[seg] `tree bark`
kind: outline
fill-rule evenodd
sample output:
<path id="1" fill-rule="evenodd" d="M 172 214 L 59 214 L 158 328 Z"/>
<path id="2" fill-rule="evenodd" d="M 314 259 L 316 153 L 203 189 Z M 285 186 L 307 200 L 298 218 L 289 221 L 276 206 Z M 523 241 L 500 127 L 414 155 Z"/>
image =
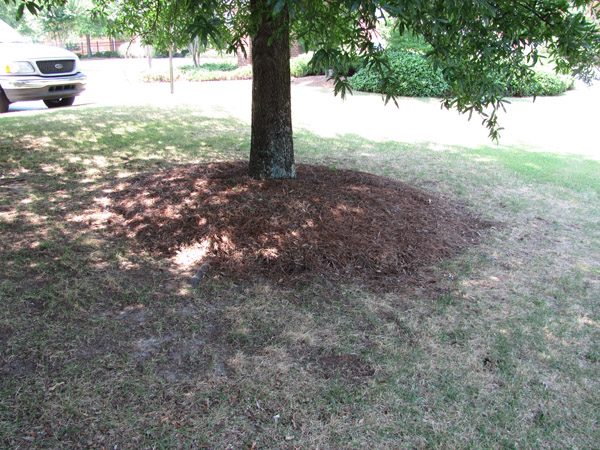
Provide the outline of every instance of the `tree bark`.
<path id="1" fill-rule="evenodd" d="M 269 7 L 266 0 L 251 0 L 251 8 L 253 12 L 262 11 L 262 20 L 255 35 L 252 39 L 252 65 L 253 71 L 251 145 L 249 167 L 249 175 L 254 178 L 268 179 L 296 178 L 294 159 L 291 111 L 290 61 L 289 34 L 289 15 L 285 7 L 278 16 L 274 17 L 267 13 Z"/>
<path id="2" fill-rule="evenodd" d="M 170 84 L 170 90 L 171 94 L 174 94 L 174 78 L 173 57 L 173 46 L 171 45 L 168 52 L 169 60 L 169 64 Z"/>
<path id="3" fill-rule="evenodd" d="M 86 36 L 86 40 L 87 54 L 88 58 L 91 58 L 92 56 L 91 37 L 88 33 Z"/>

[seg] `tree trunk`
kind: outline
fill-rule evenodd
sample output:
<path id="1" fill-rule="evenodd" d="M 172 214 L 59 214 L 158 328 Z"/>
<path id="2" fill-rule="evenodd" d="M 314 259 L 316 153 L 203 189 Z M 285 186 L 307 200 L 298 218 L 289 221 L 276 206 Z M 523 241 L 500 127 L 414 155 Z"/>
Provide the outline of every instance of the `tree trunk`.
<path id="1" fill-rule="evenodd" d="M 171 94 L 174 94 L 174 79 L 173 58 L 173 47 L 172 45 L 169 49 L 168 53 L 169 59 L 169 64 L 170 84 L 170 90 Z"/>
<path id="2" fill-rule="evenodd" d="M 275 19 L 264 12 L 261 23 L 252 41 L 252 66 L 253 70 L 251 144 L 249 167 L 249 175 L 254 178 L 265 179 L 293 178 L 296 176 L 294 160 L 291 112 L 290 60 L 289 37 L 289 15 L 285 7 Z M 268 10 L 267 0 L 251 0 L 251 8 L 253 12 Z"/>
<path id="3" fill-rule="evenodd" d="M 147 57 L 149 68 L 151 71 L 152 67 L 152 47 L 150 46 L 144 46 L 144 47 Z"/>
<path id="4" fill-rule="evenodd" d="M 87 54 L 88 58 L 91 58 L 92 56 L 91 37 L 88 33 L 86 36 L 86 40 Z"/>
<path id="5" fill-rule="evenodd" d="M 200 41 L 198 37 L 195 37 L 189 45 L 188 47 L 193 59 L 193 64 L 196 69 L 200 66 L 200 55 L 205 47 L 206 46 L 201 45 Z"/>

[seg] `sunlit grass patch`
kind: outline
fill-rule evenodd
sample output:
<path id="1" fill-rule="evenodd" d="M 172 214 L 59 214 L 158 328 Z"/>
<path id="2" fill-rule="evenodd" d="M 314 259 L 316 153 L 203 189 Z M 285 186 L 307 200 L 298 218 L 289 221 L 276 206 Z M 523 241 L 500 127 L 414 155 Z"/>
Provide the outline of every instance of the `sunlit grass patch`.
<path id="1" fill-rule="evenodd" d="M 600 165 L 599 161 L 576 155 L 557 154 L 523 150 L 518 148 L 506 148 L 501 146 L 499 149 L 485 148 L 467 152 L 486 161 L 500 164 L 520 178 L 528 182 L 545 183 L 570 189 L 580 192 L 594 192 L 600 196 Z"/>

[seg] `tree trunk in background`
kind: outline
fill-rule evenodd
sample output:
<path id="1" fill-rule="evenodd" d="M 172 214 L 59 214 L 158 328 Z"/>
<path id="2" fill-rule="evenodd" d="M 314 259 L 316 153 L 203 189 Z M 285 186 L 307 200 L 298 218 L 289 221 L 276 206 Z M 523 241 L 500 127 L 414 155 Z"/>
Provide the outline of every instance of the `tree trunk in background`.
<path id="1" fill-rule="evenodd" d="M 200 65 L 200 56 L 202 52 L 206 50 L 206 46 L 201 45 L 199 38 L 195 37 L 189 45 L 188 47 L 191 55 L 193 59 L 193 64 L 197 69 Z"/>
<path id="2" fill-rule="evenodd" d="M 89 34 L 85 36 L 87 37 L 86 38 L 87 54 L 88 58 L 91 58 L 92 56 L 91 37 Z"/>
<path id="3" fill-rule="evenodd" d="M 169 64 L 170 84 L 170 90 L 171 94 L 174 94 L 174 78 L 173 57 L 173 47 L 172 45 L 169 49 L 168 53 L 169 59 Z"/>
<path id="4" fill-rule="evenodd" d="M 149 68 L 150 69 L 152 69 L 152 47 L 150 46 L 144 46 L 148 62 Z"/>
<path id="5" fill-rule="evenodd" d="M 286 7 L 276 18 L 272 18 L 264 13 L 262 22 L 252 40 L 252 66 L 253 70 L 251 144 L 249 167 L 249 175 L 254 178 L 267 179 L 293 178 L 296 176 L 294 160 L 291 112 L 290 59 L 289 36 L 289 17 Z M 253 12 L 268 9 L 267 0 L 251 0 L 251 8 Z"/>

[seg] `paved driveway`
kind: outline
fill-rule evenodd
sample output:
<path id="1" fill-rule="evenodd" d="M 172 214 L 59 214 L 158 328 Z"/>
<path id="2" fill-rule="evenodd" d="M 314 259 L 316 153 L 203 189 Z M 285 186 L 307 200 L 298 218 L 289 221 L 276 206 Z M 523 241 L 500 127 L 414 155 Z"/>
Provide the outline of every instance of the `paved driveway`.
<path id="1" fill-rule="evenodd" d="M 411 143 L 427 143 L 436 148 L 445 145 L 456 145 L 473 147 L 490 144 L 487 131 L 476 116 L 471 121 L 453 111 L 441 110 L 439 100 L 399 98 L 399 109 L 392 104 L 384 105 L 379 95 L 358 93 L 343 101 L 329 90 L 298 79 L 292 86 L 293 121 L 296 129 L 303 128 L 327 137 L 343 134 L 357 134 L 373 140 L 394 140 Z M 82 68 L 89 78 L 88 90 L 76 100 L 76 105 L 156 105 L 168 107 L 172 105 L 194 105 L 202 109 L 205 114 L 220 117 L 233 117 L 250 123 L 251 81 L 241 81 L 190 83 L 176 82 L 175 94 L 171 95 L 168 83 L 148 84 L 139 82 L 140 75 L 149 68 L 147 61 L 142 59 L 123 60 L 102 60 L 82 61 Z M 501 125 L 505 128 L 499 146 L 517 145 L 530 150 L 576 153 L 600 159 L 600 146 L 597 141 L 597 111 L 600 106 L 600 84 L 590 87 L 578 83 L 576 89 L 560 97 L 531 99 L 513 99 L 501 117 Z M 44 110 L 43 102 L 11 104 L 11 111 Z M 167 70 L 168 60 L 153 60 L 153 67 Z M 177 59 L 175 64 L 190 64 L 189 60 Z"/>

